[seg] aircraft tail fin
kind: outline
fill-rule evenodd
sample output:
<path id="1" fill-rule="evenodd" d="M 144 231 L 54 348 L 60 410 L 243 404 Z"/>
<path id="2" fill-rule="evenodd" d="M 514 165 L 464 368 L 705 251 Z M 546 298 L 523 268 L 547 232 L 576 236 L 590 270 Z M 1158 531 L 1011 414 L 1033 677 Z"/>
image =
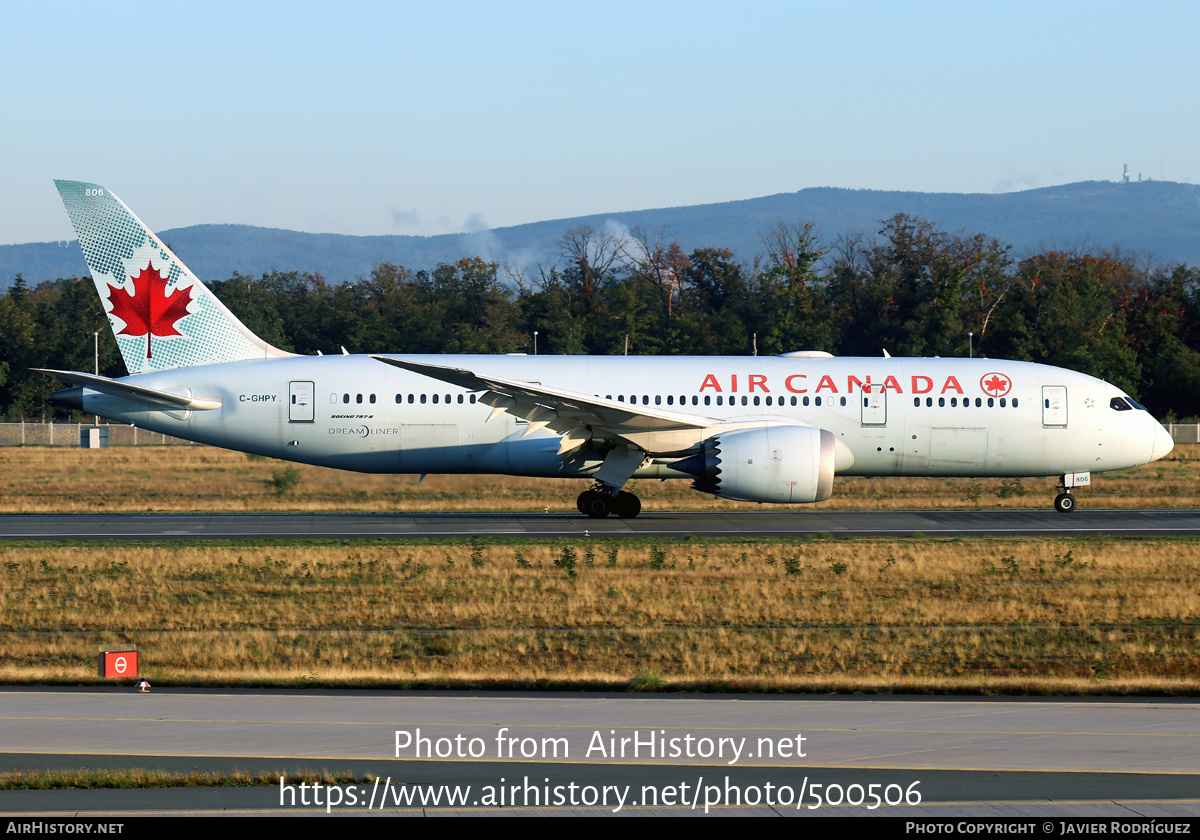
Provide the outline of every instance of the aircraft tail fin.
<path id="1" fill-rule="evenodd" d="M 136 215 L 111 191 L 92 183 L 59 180 L 55 182 L 82 247 L 83 253 L 129 373 L 254 359 L 292 356 L 260 339 L 226 308 Z"/>

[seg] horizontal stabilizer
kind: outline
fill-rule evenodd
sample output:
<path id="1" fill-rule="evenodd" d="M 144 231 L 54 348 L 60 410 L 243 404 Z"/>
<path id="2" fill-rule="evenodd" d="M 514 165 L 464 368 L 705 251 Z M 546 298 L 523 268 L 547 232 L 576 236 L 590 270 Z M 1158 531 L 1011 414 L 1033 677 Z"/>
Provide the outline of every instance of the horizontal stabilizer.
<path id="1" fill-rule="evenodd" d="M 135 385 L 120 381 L 86 373 L 43 369 L 34 369 L 39 372 L 56 377 L 105 395 L 143 403 L 156 409 L 169 410 L 212 410 L 221 408 L 222 404 L 220 400 L 209 398 L 198 398 L 185 394 L 179 394 Z"/>

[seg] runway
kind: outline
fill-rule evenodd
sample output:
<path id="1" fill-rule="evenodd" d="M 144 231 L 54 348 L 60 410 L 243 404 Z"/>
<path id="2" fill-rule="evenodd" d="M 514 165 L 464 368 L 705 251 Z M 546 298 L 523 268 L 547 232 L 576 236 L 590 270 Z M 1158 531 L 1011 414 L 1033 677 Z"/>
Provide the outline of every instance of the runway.
<path id="1" fill-rule="evenodd" d="M 365 782 L 341 787 L 337 803 L 301 801 L 299 789 L 285 785 L 234 790 L 0 792 L 0 812 L 267 812 L 427 813 L 435 805 L 411 797 L 439 797 L 439 809 L 476 814 L 489 812 L 630 813 L 758 813 L 784 815 L 991 816 L 1199 816 L 1200 804 L 1200 704 L 1193 701 L 1148 701 L 628 695 L 373 692 L 153 691 L 30 688 L 0 690 L 0 767 L 14 768 L 131 766 L 172 769 L 239 769 L 291 773 L 298 768 L 375 774 L 385 789 Z"/>
<path id="2" fill-rule="evenodd" d="M 1200 510 L 1082 510 L 1069 514 L 1046 511 L 886 511 L 864 512 L 805 510 L 801 511 L 770 511 L 645 513 L 635 519 L 590 519 L 576 514 L 460 513 L 329 514 L 111 515 L 0 515 L 0 539 L 19 540 L 306 539 L 454 538 L 478 536 L 539 538 L 590 537 L 607 538 L 653 537 L 676 538 L 700 535 L 712 537 L 855 537 L 1073 535 L 1200 536 Z"/>

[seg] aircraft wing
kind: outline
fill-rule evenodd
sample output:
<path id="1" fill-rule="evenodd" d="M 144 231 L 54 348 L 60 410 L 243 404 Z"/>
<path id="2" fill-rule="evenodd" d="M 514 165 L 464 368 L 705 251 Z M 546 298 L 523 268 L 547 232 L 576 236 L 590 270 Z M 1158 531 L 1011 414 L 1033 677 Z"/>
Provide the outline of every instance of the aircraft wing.
<path id="1" fill-rule="evenodd" d="M 606 399 L 587 394 L 460 369 L 374 355 L 378 361 L 470 390 L 485 391 L 481 401 L 494 408 L 490 419 L 504 411 L 529 422 L 528 434 L 545 427 L 565 436 L 560 452 L 565 452 L 589 440 L 623 441 L 650 452 L 664 448 L 675 451 L 692 445 L 703 438 L 702 431 L 720 422 L 702 415 L 664 410 Z"/>

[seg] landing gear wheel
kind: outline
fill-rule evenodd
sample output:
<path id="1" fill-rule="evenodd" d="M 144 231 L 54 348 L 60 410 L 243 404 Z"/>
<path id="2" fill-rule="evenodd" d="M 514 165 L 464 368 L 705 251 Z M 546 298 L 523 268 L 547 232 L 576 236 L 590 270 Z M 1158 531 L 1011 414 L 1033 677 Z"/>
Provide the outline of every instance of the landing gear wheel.
<path id="1" fill-rule="evenodd" d="M 641 503 L 639 498 L 632 493 L 625 491 L 619 492 L 615 501 L 614 510 L 618 517 L 625 519 L 637 518 L 641 510 Z"/>
<path id="2" fill-rule="evenodd" d="M 582 512 L 592 518 L 606 518 L 613 508 L 614 499 L 607 494 L 593 490 L 587 490 L 579 498 L 579 505 Z"/>
<path id="3" fill-rule="evenodd" d="M 1054 506 L 1057 511 L 1061 513 L 1068 513 L 1073 512 L 1076 508 L 1076 500 L 1072 494 L 1066 492 L 1058 494 L 1054 501 Z"/>

